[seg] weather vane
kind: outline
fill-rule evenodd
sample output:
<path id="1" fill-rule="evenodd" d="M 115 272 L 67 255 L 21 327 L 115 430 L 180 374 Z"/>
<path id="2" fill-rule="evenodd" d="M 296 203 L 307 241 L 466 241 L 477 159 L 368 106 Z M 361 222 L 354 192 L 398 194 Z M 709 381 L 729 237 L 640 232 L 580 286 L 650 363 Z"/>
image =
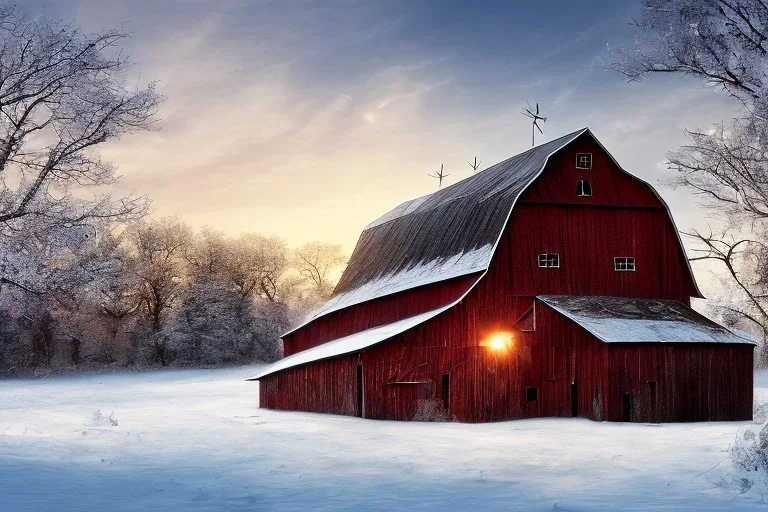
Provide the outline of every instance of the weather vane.
<path id="1" fill-rule="evenodd" d="M 434 174 L 428 174 L 428 176 L 435 178 L 439 180 L 439 188 L 441 187 L 443 179 L 451 175 L 447 174 L 444 174 L 443 169 L 443 165 L 442 163 L 439 171 L 438 171 Z"/>
<path id="2" fill-rule="evenodd" d="M 537 129 L 542 135 L 543 133 L 542 128 L 538 125 L 538 121 L 546 122 L 547 118 L 540 115 L 539 105 L 536 102 L 535 112 L 532 111 L 530 105 L 520 113 L 529 118 L 532 119 L 532 147 L 535 146 L 535 130 Z"/>

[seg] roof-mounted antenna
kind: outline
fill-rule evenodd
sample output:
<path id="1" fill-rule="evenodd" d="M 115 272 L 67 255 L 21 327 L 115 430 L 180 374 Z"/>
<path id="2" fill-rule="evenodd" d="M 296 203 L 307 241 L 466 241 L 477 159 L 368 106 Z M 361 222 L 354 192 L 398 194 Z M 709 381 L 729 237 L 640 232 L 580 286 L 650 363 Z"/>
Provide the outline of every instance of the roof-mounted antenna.
<path id="1" fill-rule="evenodd" d="M 543 133 L 542 128 L 538 125 L 538 121 L 546 122 L 547 118 L 540 115 L 539 104 L 536 102 L 535 113 L 532 109 L 529 104 L 527 108 L 520 112 L 524 115 L 532 120 L 532 147 L 535 146 L 535 130 L 537 129 L 542 135 Z"/>
<path id="2" fill-rule="evenodd" d="M 449 176 L 449 174 L 444 174 L 443 169 L 443 165 L 442 163 L 439 171 L 438 171 L 434 174 L 428 174 L 428 176 L 438 179 L 439 183 L 439 188 L 441 187 L 443 179 Z"/>
<path id="3" fill-rule="evenodd" d="M 473 170 L 473 174 L 477 172 L 477 170 L 481 164 L 482 163 L 482 159 L 481 158 L 478 162 L 478 158 L 475 156 L 473 161 L 468 163 Z"/>

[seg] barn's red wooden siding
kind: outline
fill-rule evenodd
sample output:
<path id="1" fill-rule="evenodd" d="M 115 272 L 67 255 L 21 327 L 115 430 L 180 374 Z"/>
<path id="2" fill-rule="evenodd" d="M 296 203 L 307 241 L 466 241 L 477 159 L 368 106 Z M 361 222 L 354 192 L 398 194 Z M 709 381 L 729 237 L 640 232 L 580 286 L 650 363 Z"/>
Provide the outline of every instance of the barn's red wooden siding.
<path id="1" fill-rule="evenodd" d="M 514 327 L 539 294 L 600 295 L 674 299 L 687 303 L 697 292 L 676 233 L 666 210 L 650 187 L 622 173 L 596 143 L 585 137 L 574 142 L 548 163 L 544 173 L 524 193 L 509 220 L 487 273 L 456 306 L 414 329 L 355 355 L 314 363 L 267 376 L 261 380 L 261 405 L 270 408 L 359 415 L 351 398 L 357 394 L 356 364 L 363 364 L 366 417 L 404 420 L 413 418 L 418 408 L 442 397 L 441 375 L 450 375 L 450 413 L 459 421 L 478 422 L 530 417 L 571 415 L 571 382 L 578 382 L 578 415 L 598 420 L 622 420 L 624 392 L 632 394 L 633 421 L 741 420 L 752 417 L 752 346 L 657 344 L 606 345 L 539 302 L 537 306 L 537 332 L 518 332 Z M 437 284 L 360 305 L 319 319 L 291 335 L 286 341 L 286 355 L 335 338 L 433 309 L 457 299 L 474 282 L 474 278 Z M 493 353 L 479 344 L 493 332 L 515 331 L 515 349 L 505 354 Z M 537 255 L 542 252 L 559 252 L 562 264 L 560 269 L 538 268 Z M 635 256 L 637 272 L 614 272 L 613 257 Z M 576 170 L 573 163 L 577 152 L 593 153 L 592 171 Z M 578 178 L 592 181 L 593 198 L 579 198 L 575 195 Z M 530 403 L 526 398 L 526 387 L 538 388 L 538 399 Z M 651 405 L 648 381 L 655 381 L 657 398 Z"/>
<path id="2" fill-rule="evenodd" d="M 424 325 L 357 355 L 323 361 L 271 375 L 261 381 L 261 406 L 266 408 L 358 415 L 356 368 L 359 362 L 363 366 L 365 418 L 409 420 L 422 408 L 442 407 L 441 375 L 448 374 L 450 384 L 450 415 L 458 421 L 483 422 L 533 417 L 571 416 L 571 382 L 578 382 L 578 416 L 596 420 L 623 421 L 623 395 L 630 392 L 632 405 L 631 420 L 646 422 L 677 422 L 752 419 L 752 346 L 707 344 L 605 344 L 538 301 L 536 307 L 536 332 L 514 331 L 514 345 L 509 351 L 498 353 L 479 345 L 492 330 L 474 323 L 475 327 L 467 331 L 465 323 L 467 313 L 475 308 L 469 304 L 447 311 L 444 318 Z M 525 394 L 528 387 L 537 389 L 537 400 L 529 402 Z M 650 397 L 650 381 L 656 385 L 655 400 Z"/>
<path id="3" fill-rule="evenodd" d="M 354 416 L 359 414 L 356 391 L 358 354 L 331 359 L 314 364 L 290 369 L 270 376 L 260 381 L 260 408 L 326 413 L 331 412 L 337 414 Z"/>
<path id="4" fill-rule="evenodd" d="M 319 318 L 287 336 L 283 340 L 285 357 L 337 338 L 413 316 L 447 305 L 461 297 L 478 278 L 478 274 L 466 276 L 409 290 L 352 306 Z"/>

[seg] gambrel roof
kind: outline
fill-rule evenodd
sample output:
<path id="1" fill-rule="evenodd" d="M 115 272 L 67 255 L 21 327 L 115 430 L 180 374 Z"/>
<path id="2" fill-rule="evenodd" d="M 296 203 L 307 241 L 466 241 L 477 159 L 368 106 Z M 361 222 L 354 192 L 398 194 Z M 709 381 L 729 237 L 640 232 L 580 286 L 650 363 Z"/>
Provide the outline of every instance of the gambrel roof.
<path id="1" fill-rule="evenodd" d="M 606 343 L 704 343 L 755 344 L 753 340 L 739 336 L 722 326 L 710 320 L 679 301 L 671 300 L 594 296 L 538 296 L 537 298 L 556 311 L 583 328 L 600 340 Z"/>
<path id="2" fill-rule="evenodd" d="M 360 237 L 347 266 L 330 300 L 301 324 L 284 335 L 288 335 L 309 323 L 329 313 L 382 297 L 414 288 L 462 276 L 481 273 L 487 270 L 513 208 L 521 194 L 543 171 L 550 157 L 582 135 L 587 134 L 599 144 L 587 127 L 514 156 L 468 178 L 429 195 L 405 202 L 366 226 Z M 663 200 L 650 188 L 666 208 Z"/>

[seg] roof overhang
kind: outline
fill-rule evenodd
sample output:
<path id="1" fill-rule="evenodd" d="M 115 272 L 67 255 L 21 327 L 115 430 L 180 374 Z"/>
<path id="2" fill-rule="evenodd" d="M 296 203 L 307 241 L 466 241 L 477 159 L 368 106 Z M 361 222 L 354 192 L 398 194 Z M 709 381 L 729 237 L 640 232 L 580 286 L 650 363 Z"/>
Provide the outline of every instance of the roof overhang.
<path id="1" fill-rule="evenodd" d="M 280 371 L 305 365 L 314 362 L 360 352 L 366 349 L 418 326 L 435 317 L 452 306 L 453 304 L 389 324 L 373 328 L 334 340 L 304 351 L 299 352 L 274 363 L 255 376 L 246 380 L 257 380 Z"/>

